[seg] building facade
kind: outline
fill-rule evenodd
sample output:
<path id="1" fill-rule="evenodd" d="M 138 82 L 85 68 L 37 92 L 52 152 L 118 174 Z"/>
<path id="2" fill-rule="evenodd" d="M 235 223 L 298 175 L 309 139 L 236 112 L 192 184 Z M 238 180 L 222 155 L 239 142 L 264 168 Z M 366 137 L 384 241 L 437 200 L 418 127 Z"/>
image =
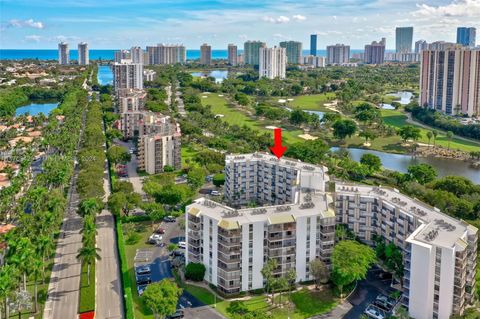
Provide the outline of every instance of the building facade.
<path id="1" fill-rule="evenodd" d="M 470 116 L 474 116 L 480 114 L 480 50 L 468 49 L 455 49 L 451 50 L 426 50 L 421 53 L 420 94 L 419 104 L 450 115 L 463 114 Z"/>
<path id="2" fill-rule="evenodd" d="M 287 61 L 287 63 L 294 64 L 302 64 L 302 44 L 301 42 L 293 41 L 282 41 L 284 42 L 280 42 L 279 46 L 286 49 Z"/>
<path id="3" fill-rule="evenodd" d="M 342 44 L 335 44 L 337 45 L 333 45 L 327 46 L 327 64 L 333 64 L 340 65 L 345 63 L 349 63 L 350 59 L 350 46 Z"/>
<path id="4" fill-rule="evenodd" d="M 304 66 L 310 66 L 316 68 L 321 68 L 325 67 L 326 61 L 324 57 L 318 56 L 308 55 L 303 58 L 303 62 Z"/>
<path id="5" fill-rule="evenodd" d="M 120 89 L 143 89 L 143 64 L 136 63 L 132 63 L 131 60 L 123 60 L 119 63 L 115 62 L 113 65 L 113 72 L 114 82 L 113 80 L 115 90 Z"/>
<path id="6" fill-rule="evenodd" d="M 237 46 L 233 44 L 229 44 L 228 47 L 228 61 L 229 65 L 234 66 L 238 65 L 238 59 Z"/>
<path id="7" fill-rule="evenodd" d="M 410 316 L 417 318 L 434 319 L 432 318 L 447 319 L 453 314 L 462 315 L 466 306 L 474 301 L 477 246 L 477 228 L 444 214 L 437 209 L 402 194 L 395 189 L 382 187 L 336 183 L 335 190 L 335 203 L 337 223 L 346 225 L 363 242 L 373 245 L 375 235 L 382 238 L 388 243 L 392 243 L 401 248 L 404 260 L 403 294 L 401 302 L 408 308 Z"/>
<path id="8" fill-rule="evenodd" d="M 78 64 L 81 65 L 88 65 L 89 63 L 89 52 L 88 45 L 86 42 L 82 42 L 78 44 Z"/>
<path id="9" fill-rule="evenodd" d="M 259 41 L 248 41 L 244 43 L 244 52 L 243 50 L 244 58 L 244 64 L 252 65 L 254 66 L 258 66 L 259 64 L 260 48 L 266 48 L 266 43 Z"/>
<path id="10" fill-rule="evenodd" d="M 287 65 L 286 48 L 275 47 L 271 48 L 262 47 L 260 48 L 259 63 L 259 77 L 266 77 L 270 79 L 276 79 L 274 78 L 284 79 L 286 76 L 286 63 Z"/>
<path id="11" fill-rule="evenodd" d="M 364 58 L 364 63 L 369 64 L 375 64 L 379 65 L 384 63 L 386 40 L 385 38 L 381 38 L 383 39 L 379 42 L 374 41 L 370 44 L 369 45 L 365 45 Z"/>
<path id="12" fill-rule="evenodd" d="M 413 35 L 413 27 L 397 27 L 396 30 L 396 52 L 399 53 L 411 53 L 412 51 Z"/>
<path id="13" fill-rule="evenodd" d="M 148 69 L 144 69 L 144 81 L 154 81 L 156 77 L 156 72 L 154 70 Z"/>
<path id="14" fill-rule="evenodd" d="M 421 51 L 426 50 L 428 49 L 428 45 L 427 41 L 423 40 L 419 40 L 415 42 L 415 53 L 420 53 Z"/>
<path id="15" fill-rule="evenodd" d="M 123 60 L 127 60 L 131 58 L 130 52 L 131 51 L 122 49 L 114 52 L 114 62 L 119 63 Z"/>
<path id="16" fill-rule="evenodd" d="M 225 185 L 226 198 L 235 206 L 250 200 L 267 205 L 254 208 L 235 208 L 203 198 L 186 207 L 186 235 L 187 247 L 186 262 L 202 262 L 206 267 L 205 280 L 214 285 L 224 294 L 235 294 L 245 291 L 264 288 L 264 281 L 260 271 L 269 259 L 276 259 L 279 267 L 273 271 L 275 277 L 284 275 L 291 269 L 295 269 L 297 282 L 311 280 L 309 261 L 319 258 L 328 264 L 334 243 L 335 219 L 331 197 L 324 193 L 325 183 L 328 179 L 326 168 L 305 164 L 295 160 L 278 159 L 274 156 L 262 153 L 226 156 Z M 275 185 L 274 190 L 269 185 Z"/>
<path id="17" fill-rule="evenodd" d="M 186 64 L 186 50 L 185 46 L 181 45 L 157 44 L 157 46 L 147 46 L 146 48 L 147 58 L 144 62 L 149 65 L 166 64 L 177 64 L 175 63 Z"/>
<path id="18" fill-rule="evenodd" d="M 318 35 L 316 34 L 311 34 L 310 37 L 310 55 L 313 56 L 317 56 L 317 47 Z"/>
<path id="19" fill-rule="evenodd" d="M 472 27 L 458 27 L 457 30 L 457 34 L 456 43 L 464 46 L 471 47 L 471 48 L 475 47 L 476 41 L 476 28 Z"/>
<path id="20" fill-rule="evenodd" d="M 132 61 L 132 63 L 144 64 L 144 52 L 142 48 L 138 46 L 134 47 L 133 46 L 130 50 L 130 58 Z"/>
<path id="21" fill-rule="evenodd" d="M 211 65 L 212 63 L 212 57 L 211 46 L 205 43 L 200 47 L 200 64 L 205 65 Z"/>
<path id="22" fill-rule="evenodd" d="M 58 44 L 58 63 L 62 65 L 68 65 L 70 62 L 70 55 L 68 43 L 64 42 L 62 42 Z"/>

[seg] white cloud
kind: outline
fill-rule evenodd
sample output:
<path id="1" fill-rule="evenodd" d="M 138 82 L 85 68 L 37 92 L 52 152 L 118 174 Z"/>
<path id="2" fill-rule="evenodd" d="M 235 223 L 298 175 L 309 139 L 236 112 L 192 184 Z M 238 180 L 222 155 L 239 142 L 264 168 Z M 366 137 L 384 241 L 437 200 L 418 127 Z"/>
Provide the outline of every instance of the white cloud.
<path id="1" fill-rule="evenodd" d="M 38 42 L 36 43 L 40 42 L 41 39 L 42 41 L 42 37 L 38 35 L 28 35 L 24 37 L 25 40 L 31 42 Z"/>
<path id="2" fill-rule="evenodd" d="M 291 19 L 285 16 L 280 16 L 276 18 L 269 16 L 264 16 L 262 19 L 263 21 L 271 23 L 281 24 L 288 23 L 290 20 Z"/>
<path id="3" fill-rule="evenodd" d="M 302 15 L 298 14 L 297 15 L 293 15 L 292 19 L 298 21 L 305 21 L 306 19 L 306 17 Z"/>
<path id="4" fill-rule="evenodd" d="M 55 40 L 60 41 L 76 41 L 80 40 L 80 38 L 76 36 L 69 36 L 59 35 L 55 37 Z"/>
<path id="5" fill-rule="evenodd" d="M 11 27 L 21 28 L 24 27 L 29 27 L 39 29 L 43 29 L 45 26 L 43 22 L 39 21 L 34 21 L 33 19 L 23 20 L 22 20 L 13 19 L 9 21 L 8 26 Z"/>
<path id="6" fill-rule="evenodd" d="M 455 0 L 449 4 L 437 6 L 432 6 L 425 4 L 417 5 L 417 10 L 413 12 L 413 15 L 417 17 L 426 17 L 430 18 L 439 17 L 476 17 L 480 16 L 480 0 Z"/>
<path id="7" fill-rule="evenodd" d="M 247 40 L 248 38 L 249 37 L 245 34 L 240 34 L 238 37 L 242 40 Z"/>

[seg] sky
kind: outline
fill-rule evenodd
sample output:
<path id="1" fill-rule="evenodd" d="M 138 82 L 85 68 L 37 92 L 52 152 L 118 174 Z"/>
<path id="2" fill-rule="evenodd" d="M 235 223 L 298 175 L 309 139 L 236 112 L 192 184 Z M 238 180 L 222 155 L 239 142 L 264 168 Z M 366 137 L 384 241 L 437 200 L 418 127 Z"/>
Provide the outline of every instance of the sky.
<path id="1" fill-rule="evenodd" d="M 0 0 L 0 49 L 56 49 L 58 41 L 66 41 L 75 49 L 78 42 L 86 41 L 91 49 L 115 49 L 151 45 L 158 43 L 182 43 L 189 49 L 198 49 L 202 43 L 208 43 L 215 49 L 225 49 L 230 42 L 241 46 L 245 40 L 263 40 L 270 46 L 285 40 L 302 41 L 304 49 L 309 49 L 309 34 L 319 33 L 318 49 L 325 49 L 326 45 L 338 43 L 349 44 L 352 49 L 361 49 L 366 44 L 387 37 L 387 50 L 395 47 L 395 26 L 414 26 L 414 41 L 421 39 L 431 42 L 441 40 L 455 42 L 457 26 L 476 26 L 480 37 L 480 0 L 302 0 L 235 0 L 55 0 Z"/>

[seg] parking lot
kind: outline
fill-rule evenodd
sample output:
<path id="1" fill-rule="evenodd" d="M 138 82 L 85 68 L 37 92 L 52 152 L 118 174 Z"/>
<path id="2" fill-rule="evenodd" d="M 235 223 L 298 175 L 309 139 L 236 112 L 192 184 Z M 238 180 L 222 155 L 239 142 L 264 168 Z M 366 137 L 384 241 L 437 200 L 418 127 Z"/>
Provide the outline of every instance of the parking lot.
<path id="1" fill-rule="evenodd" d="M 388 318 L 391 314 L 391 307 L 383 308 L 381 303 L 375 301 L 379 295 L 389 296 L 395 290 L 390 287 L 391 281 L 391 274 L 385 272 L 377 267 L 375 267 L 369 271 L 366 279 L 359 282 L 356 290 L 348 297 L 348 301 L 353 305 L 352 309 L 343 317 L 349 319 L 358 319 L 363 313 L 364 315 L 367 308 L 372 309 L 369 317 L 378 319 L 381 318 Z M 381 316 L 376 317 L 375 312 Z"/>

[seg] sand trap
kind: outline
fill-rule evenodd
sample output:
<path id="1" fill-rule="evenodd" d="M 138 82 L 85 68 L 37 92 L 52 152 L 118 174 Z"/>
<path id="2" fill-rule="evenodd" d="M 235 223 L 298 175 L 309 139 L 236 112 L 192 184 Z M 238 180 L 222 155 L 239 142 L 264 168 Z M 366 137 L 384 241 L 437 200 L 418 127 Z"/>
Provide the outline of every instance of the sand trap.
<path id="1" fill-rule="evenodd" d="M 364 145 L 362 146 L 370 147 L 371 145 L 371 143 L 367 142 L 366 142 L 362 144 Z"/>
<path id="2" fill-rule="evenodd" d="M 224 95 L 220 94 L 219 93 L 218 97 L 224 97 Z"/>
<path id="3" fill-rule="evenodd" d="M 222 118 L 225 116 L 222 114 L 217 114 L 216 113 L 215 118 Z"/>
<path id="4" fill-rule="evenodd" d="M 307 140 L 315 140 L 319 138 L 314 136 L 313 136 L 309 134 L 302 134 L 298 136 L 301 138 Z"/>
<path id="5" fill-rule="evenodd" d="M 290 102 L 294 100 L 293 98 L 289 98 L 289 99 L 286 100 Z"/>
<path id="6" fill-rule="evenodd" d="M 264 128 L 273 130 L 277 128 L 276 126 L 267 126 Z"/>
<path id="7" fill-rule="evenodd" d="M 202 94 L 206 95 L 204 94 L 210 94 L 212 92 L 203 92 Z"/>
<path id="8" fill-rule="evenodd" d="M 202 98 L 208 98 L 208 96 L 202 96 Z"/>
<path id="9" fill-rule="evenodd" d="M 285 103 L 288 101 L 284 99 L 280 99 L 279 98 L 278 103 Z"/>

